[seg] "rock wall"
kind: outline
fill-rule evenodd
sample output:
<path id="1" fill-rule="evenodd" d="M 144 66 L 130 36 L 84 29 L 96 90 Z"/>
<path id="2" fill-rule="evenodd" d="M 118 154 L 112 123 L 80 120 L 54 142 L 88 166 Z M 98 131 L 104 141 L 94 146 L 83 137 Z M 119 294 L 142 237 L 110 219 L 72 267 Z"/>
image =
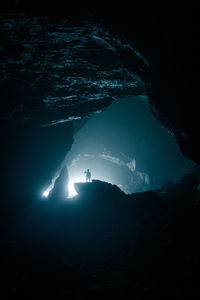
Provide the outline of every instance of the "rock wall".
<path id="1" fill-rule="evenodd" d="M 129 5 L 117 5 L 110 7 L 86 8 L 66 9 L 56 3 L 48 3 L 44 1 L 41 6 L 30 5 L 18 0 L 18 4 L 2 1 L 1 30 L 1 73 L 0 92 L 3 96 L 1 106 L 1 124 L 3 145 L 1 149 L 4 166 L 2 184 L 4 193 L 10 193 L 14 195 L 18 190 L 27 194 L 32 191 L 39 191 L 41 182 L 47 182 L 72 143 L 72 125 L 64 125 L 60 123 L 75 119 L 103 109 L 117 97 L 146 93 L 145 89 L 149 96 L 151 108 L 155 115 L 174 136 L 183 154 L 199 164 L 200 147 L 198 142 L 199 132 L 198 88 L 199 52 L 197 41 L 199 26 L 195 8 L 182 5 L 180 9 L 148 6 L 131 9 Z M 59 124 L 59 127 L 47 126 Z"/>

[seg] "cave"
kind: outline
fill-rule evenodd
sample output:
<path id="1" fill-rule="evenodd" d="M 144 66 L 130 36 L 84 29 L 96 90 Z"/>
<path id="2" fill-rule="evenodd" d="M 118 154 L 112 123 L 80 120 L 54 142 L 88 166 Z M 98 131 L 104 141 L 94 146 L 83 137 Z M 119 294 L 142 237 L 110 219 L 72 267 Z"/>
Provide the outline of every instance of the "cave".
<path id="1" fill-rule="evenodd" d="M 53 296 L 58 299 L 111 299 L 197 299 L 200 295 L 198 280 L 200 273 L 200 259 L 198 246 L 200 203 L 199 133 L 198 86 L 198 38 L 199 26 L 195 7 L 168 8 L 164 9 L 158 6 L 135 7 L 134 12 L 128 5 L 118 6 L 74 6 L 66 7 L 66 3 L 42 1 L 28 3 L 21 1 L 2 1 L 0 19 L 0 74 L 1 110 L 0 114 L 2 171 L 1 178 L 1 268 L 3 288 L 8 297 L 15 299 L 31 299 Z M 88 168 L 92 172 L 91 182 L 86 182 L 85 172 Z"/>
<path id="2" fill-rule="evenodd" d="M 106 109 L 103 112 L 95 114 L 89 118 L 74 121 L 74 128 L 75 132 L 72 146 L 58 170 L 65 166 L 68 171 L 64 185 L 69 187 L 69 198 L 77 194 L 73 185 L 77 182 L 85 182 L 85 176 L 84 171 L 88 168 L 91 170 L 93 179 L 104 181 L 117 185 L 123 191 L 127 194 L 142 192 L 149 190 L 159 190 L 167 182 L 178 182 L 184 174 L 188 172 L 195 164 L 190 160 L 183 156 L 173 138 L 172 134 L 162 127 L 152 114 L 149 108 L 148 101 L 148 97 L 143 95 L 126 98 L 116 100 Z M 59 175 L 59 171 L 53 176 L 51 183 L 44 193 L 47 198 L 54 186 L 55 182 Z M 67 187 L 65 193 L 67 196 Z"/>

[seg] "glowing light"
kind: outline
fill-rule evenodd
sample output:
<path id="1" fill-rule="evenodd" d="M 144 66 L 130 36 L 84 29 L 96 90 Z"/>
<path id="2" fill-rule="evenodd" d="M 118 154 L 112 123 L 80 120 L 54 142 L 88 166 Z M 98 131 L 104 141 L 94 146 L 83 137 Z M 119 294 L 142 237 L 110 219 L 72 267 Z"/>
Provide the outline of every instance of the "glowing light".
<path id="1" fill-rule="evenodd" d="M 48 197 L 49 193 L 49 191 L 47 189 L 43 194 L 44 197 Z"/>
<path id="2" fill-rule="evenodd" d="M 75 189 L 74 184 L 74 182 L 73 181 L 69 181 L 68 186 L 68 191 L 69 195 L 68 193 L 68 198 L 72 198 L 78 194 Z"/>
<path id="3" fill-rule="evenodd" d="M 49 187 L 43 192 L 42 196 L 47 198 L 48 197 L 50 192 L 53 188 L 56 180 L 59 176 L 59 172 L 58 174 L 56 174 L 54 178 L 53 178 L 51 183 Z"/>

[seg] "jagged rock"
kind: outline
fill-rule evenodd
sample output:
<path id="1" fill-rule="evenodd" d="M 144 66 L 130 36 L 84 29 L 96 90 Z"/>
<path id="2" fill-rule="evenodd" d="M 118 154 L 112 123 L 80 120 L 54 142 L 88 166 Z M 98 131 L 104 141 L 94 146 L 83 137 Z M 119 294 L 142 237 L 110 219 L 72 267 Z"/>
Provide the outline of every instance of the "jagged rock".
<path id="1" fill-rule="evenodd" d="M 4 95 L 5 104 L 2 108 L 0 120 L 8 125 L 25 124 L 32 122 L 45 126 L 52 125 L 77 119 L 103 109 L 108 106 L 115 98 L 145 94 L 144 83 L 139 74 L 148 70 L 148 65 L 142 56 L 130 45 L 126 42 L 114 37 L 100 25 L 84 23 L 80 26 L 70 26 L 67 20 L 61 19 L 53 20 L 47 17 L 15 16 L 5 15 L 0 20 L 1 47 L 0 71 L 1 77 L 0 90 Z M 120 48 L 126 56 L 127 51 L 131 56 L 135 66 L 135 71 L 130 71 L 123 65 L 119 55 Z M 26 34 L 23 33 L 26 26 Z"/>
<path id="2" fill-rule="evenodd" d="M 68 178 L 68 172 L 66 167 L 62 167 L 64 168 L 62 169 L 60 175 L 56 180 L 54 186 L 54 187 L 49 194 L 49 199 L 53 199 L 54 200 L 58 198 L 67 198 L 68 194 L 67 188 Z"/>

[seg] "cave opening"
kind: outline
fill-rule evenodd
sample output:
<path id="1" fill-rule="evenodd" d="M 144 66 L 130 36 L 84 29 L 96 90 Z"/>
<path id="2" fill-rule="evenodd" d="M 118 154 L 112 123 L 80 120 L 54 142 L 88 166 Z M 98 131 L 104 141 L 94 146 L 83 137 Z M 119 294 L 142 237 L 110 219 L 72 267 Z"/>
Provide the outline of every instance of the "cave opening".
<path id="1" fill-rule="evenodd" d="M 104 181 L 118 186 L 121 190 L 127 194 L 142 192 L 153 190 L 159 191 L 166 182 L 176 183 L 194 164 L 194 163 L 182 155 L 173 137 L 172 133 L 166 130 L 155 118 L 149 108 L 148 97 L 145 95 L 140 95 L 133 97 L 129 97 L 115 100 L 109 107 L 102 112 L 94 114 L 89 118 L 79 121 L 74 121 L 74 126 L 75 130 L 74 141 L 70 150 L 67 154 L 59 169 L 60 171 L 65 165 L 68 170 L 68 178 L 66 178 L 65 184 L 68 189 L 68 198 L 72 198 L 78 194 L 73 183 L 81 182 L 85 182 L 85 176 L 84 171 L 89 168 L 92 173 L 92 179 Z M 59 176 L 59 170 L 53 178 L 51 184 L 43 195 L 47 197 L 49 193 L 53 188 L 56 180 Z"/>

